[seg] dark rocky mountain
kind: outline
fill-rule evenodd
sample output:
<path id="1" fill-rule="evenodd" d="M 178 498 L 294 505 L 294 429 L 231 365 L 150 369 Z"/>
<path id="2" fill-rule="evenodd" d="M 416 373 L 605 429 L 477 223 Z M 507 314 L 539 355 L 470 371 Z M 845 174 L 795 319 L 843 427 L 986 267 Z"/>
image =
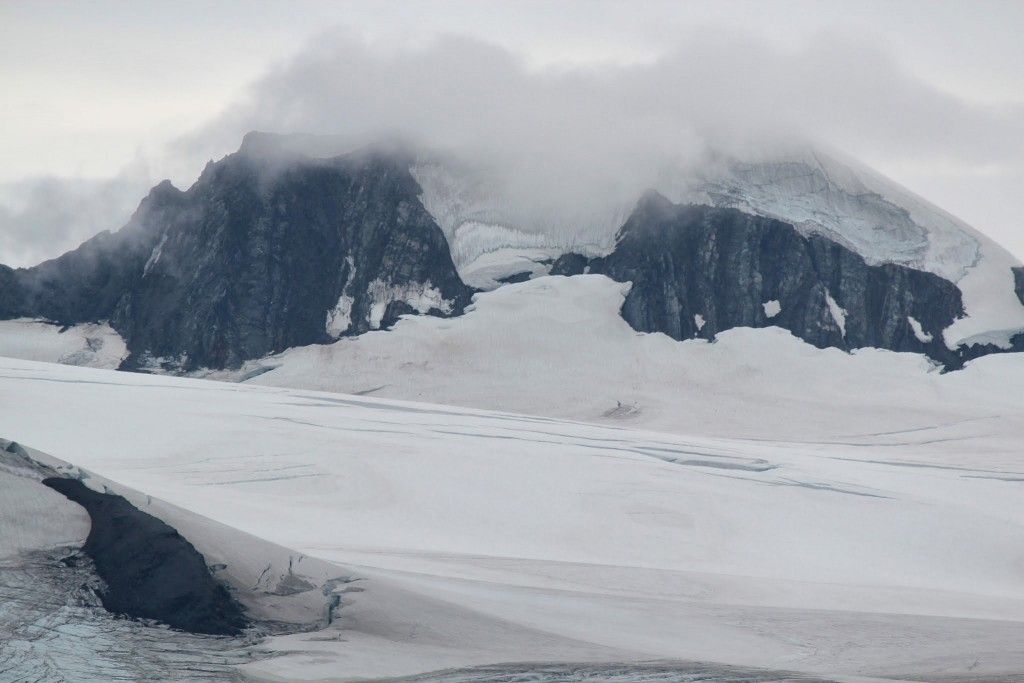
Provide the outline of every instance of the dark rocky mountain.
<path id="1" fill-rule="evenodd" d="M 250 132 L 239 151 L 207 166 L 197 182 L 184 193 L 165 181 L 151 190 L 127 225 L 115 233 L 102 233 L 61 257 L 27 269 L 0 268 L 0 318 L 37 316 L 65 325 L 107 319 L 127 343 L 130 354 L 123 368 L 178 371 L 228 367 L 286 349 L 388 327 L 404 314 L 459 315 L 475 291 L 459 279 L 444 233 L 420 200 L 421 189 L 410 170 L 417 159 L 405 146 L 380 146 L 328 159 L 306 157 L 285 137 Z M 619 231 L 614 251 L 601 258 L 566 253 L 552 265 L 552 274 L 601 273 L 632 285 L 621 314 L 637 331 L 663 332 L 676 339 L 714 338 L 717 333 L 736 326 L 781 326 L 815 346 L 848 349 L 867 347 L 923 353 L 951 369 L 985 353 L 1024 349 L 1024 332 L 1010 337 L 1011 350 L 986 337 L 952 351 L 941 333 L 965 312 L 959 288 L 939 275 L 896 264 L 872 265 L 844 242 L 798 231 L 790 223 L 725 206 L 675 205 L 656 192 L 648 192 Z M 1013 268 L 1017 293 L 1024 304 L 1024 267 Z M 524 271 L 498 280 L 510 284 L 531 276 Z"/>
<path id="2" fill-rule="evenodd" d="M 25 296 L 20 283 L 17 271 L 6 266 L 0 265 L 0 319 L 7 319 L 27 315 L 28 311 L 25 307 Z"/>
<path id="3" fill-rule="evenodd" d="M 616 249 L 606 257 L 589 259 L 577 254 L 566 254 L 553 265 L 552 274 L 598 273 L 633 283 L 621 313 L 637 331 L 662 332 L 678 340 L 697 337 L 712 339 L 720 331 L 739 326 L 781 326 L 815 346 L 848 349 L 870 347 L 924 353 L 948 367 L 958 367 L 963 360 L 943 343 L 942 331 L 964 312 L 960 292 L 954 284 L 936 275 L 896 265 L 871 265 L 853 251 L 820 235 L 804 236 L 787 223 L 726 208 L 674 204 L 653 191 L 645 196 L 619 232 Z"/>
<path id="4" fill-rule="evenodd" d="M 473 294 L 456 273 L 444 235 L 419 200 L 419 188 L 400 152 L 390 149 L 370 149 L 330 159 L 312 159 L 277 148 L 274 136 L 250 133 L 238 152 L 207 166 L 198 181 L 184 193 L 166 181 L 153 189 L 126 226 L 116 233 L 102 233 L 71 252 L 30 269 L 0 268 L 0 317 L 37 316 L 65 324 L 106 319 L 125 339 L 130 352 L 125 368 L 150 367 L 157 363 L 176 370 L 229 367 L 293 346 L 322 342 L 391 325 L 400 315 L 412 312 L 446 315 L 459 314 Z"/>

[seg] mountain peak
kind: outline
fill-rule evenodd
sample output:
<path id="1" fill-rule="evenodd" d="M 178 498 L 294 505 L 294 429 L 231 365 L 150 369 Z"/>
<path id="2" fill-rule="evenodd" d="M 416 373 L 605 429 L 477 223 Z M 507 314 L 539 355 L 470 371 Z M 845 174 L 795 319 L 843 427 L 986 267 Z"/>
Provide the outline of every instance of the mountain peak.
<path id="1" fill-rule="evenodd" d="M 273 133 L 253 130 L 248 132 L 244 135 L 240 146 L 238 152 L 244 154 L 264 154 L 270 152 L 277 152 L 287 148 L 287 139 L 289 136 Z"/>

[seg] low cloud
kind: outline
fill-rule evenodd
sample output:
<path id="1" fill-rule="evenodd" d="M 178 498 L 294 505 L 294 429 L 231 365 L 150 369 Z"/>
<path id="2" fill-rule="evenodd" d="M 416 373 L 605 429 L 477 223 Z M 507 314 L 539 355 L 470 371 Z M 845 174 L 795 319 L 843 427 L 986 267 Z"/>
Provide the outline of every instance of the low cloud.
<path id="1" fill-rule="evenodd" d="M 468 149 L 510 158 L 542 155 L 555 164 L 592 158 L 612 165 L 691 151 L 695 140 L 737 145 L 786 135 L 826 142 L 858 154 L 883 155 L 896 159 L 944 160 L 977 165 L 1018 161 L 1024 153 L 1024 108 L 975 105 L 938 89 L 909 73 L 885 48 L 838 34 L 822 34 L 798 47 L 778 47 L 753 34 L 710 28 L 683 36 L 676 47 L 648 64 L 534 70 L 507 49 L 461 37 L 443 36 L 411 47 L 366 41 L 345 30 L 322 35 L 289 63 L 277 68 L 252 86 L 246 99 L 181 143 L 192 152 L 236 146 L 239 134 L 251 129 L 364 136 L 393 132 L 433 145 Z"/>
<path id="2" fill-rule="evenodd" d="M 610 201 L 630 201 L 668 169 L 678 172 L 706 161 L 708 148 L 737 155 L 793 139 L 829 144 L 882 167 L 984 168 L 1017 177 L 1024 165 L 1024 112 L 1019 108 L 976 104 L 939 89 L 910 73 L 885 47 L 841 34 L 822 34 L 798 46 L 780 47 L 756 35 L 713 27 L 680 36 L 676 47 L 643 64 L 531 68 L 526 60 L 506 49 L 465 37 L 440 36 L 410 44 L 367 41 L 351 31 L 337 30 L 320 35 L 290 61 L 277 67 L 251 86 L 245 97 L 210 123 L 171 144 L 160 168 L 182 185 L 192 181 L 206 160 L 234 151 L 248 130 L 344 136 L 354 141 L 395 135 L 503 170 L 509 196 L 539 212 Z M 15 261 L 69 244 L 93 230 L 115 228 L 87 197 L 87 188 L 32 186 L 39 201 L 20 210 L 0 212 L 1 260 Z M 123 214 L 121 191 L 135 186 L 123 179 L 95 189 L 108 193 L 109 214 Z"/>
<path id="3" fill-rule="evenodd" d="M 33 265 L 77 247 L 80 243 L 104 230 L 115 230 L 124 225 L 151 184 L 146 164 L 138 159 L 113 178 L 99 180 L 52 177 L 35 178 L 0 185 L 0 263 L 13 267 Z"/>

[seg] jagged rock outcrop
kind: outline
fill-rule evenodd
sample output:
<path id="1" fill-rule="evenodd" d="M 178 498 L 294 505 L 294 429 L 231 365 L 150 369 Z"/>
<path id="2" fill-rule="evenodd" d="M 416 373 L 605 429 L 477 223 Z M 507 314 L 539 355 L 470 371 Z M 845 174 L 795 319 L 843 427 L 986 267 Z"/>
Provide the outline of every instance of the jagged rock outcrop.
<path id="1" fill-rule="evenodd" d="M 762 327 L 772 325 L 783 327 L 815 346 L 848 349 L 870 347 L 925 353 L 950 367 L 962 362 L 944 343 L 941 332 L 963 313 L 960 290 L 952 283 L 930 273 L 890 264 L 872 265 L 846 247 L 819 235 L 804 236 L 787 223 L 730 209 L 696 205 L 675 205 L 655 192 L 646 194 L 620 231 L 614 251 L 602 258 L 585 259 L 574 253 L 555 262 L 552 274 L 599 273 L 632 284 L 621 314 L 638 331 L 663 332 L 676 339 L 712 338 L 720 331 L 739 326 Z"/>
<path id="2" fill-rule="evenodd" d="M 130 351 L 127 368 L 149 367 L 157 363 L 178 370 L 228 367 L 293 346 L 316 343 L 391 325 L 403 313 L 460 314 L 473 293 L 459 278 L 443 234 L 418 199 L 419 188 L 409 171 L 410 161 L 394 150 L 367 150 L 331 159 L 312 159 L 276 147 L 274 136 L 249 133 L 240 151 L 208 166 L 190 190 L 181 192 L 166 181 L 154 188 L 124 229 L 95 237 L 76 250 L 33 268 L 0 274 L 13 281 L 12 296 L 0 299 L 0 316 L 34 315 L 69 324 L 106 318 L 125 339 Z"/>

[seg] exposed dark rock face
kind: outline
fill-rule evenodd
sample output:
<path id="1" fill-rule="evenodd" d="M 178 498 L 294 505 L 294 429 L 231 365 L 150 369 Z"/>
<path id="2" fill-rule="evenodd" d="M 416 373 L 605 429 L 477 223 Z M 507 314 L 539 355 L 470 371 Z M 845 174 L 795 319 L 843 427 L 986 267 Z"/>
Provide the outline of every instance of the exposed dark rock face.
<path id="1" fill-rule="evenodd" d="M 166 181 L 153 189 L 143 201 L 127 225 L 116 233 L 103 232 L 88 240 L 75 250 L 34 267 L 15 271 L 24 297 L 23 308 L 33 315 L 47 318 L 56 322 L 67 324 L 111 318 L 118 305 L 132 292 L 142 275 L 142 269 L 166 222 L 181 200 L 182 194 Z"/>
<path id="2" fill-rule="evenodd" d="M 131 354 L 125 367 L 144 367 L 162 358 L 176 369 L 237 366 L 243 361 L 294 346 L 322 342 L 392 324 L 401 313 L 459 314 L 473 294 L 459 279 L 443 234 L 418 199 L 420 189 L 408 171 L 409 161 L 394 151 L 366 151 L 327 160 L 315 160 L 274 149 L 273 137 L 250 133 L 239 152 L 207 166 L 197 183 L 185 193 L 165 182 L 153 189 L 125 228 L 93 238 L 74 251 L 31 269 L 0 272 L 0 284 L 13 279 L 12 295 L 0 295 L 0 317 L 32 314 L 67 324 L 106 318 L 126 340 Z"/>
<path id="3" fill-rule="evenodd" d="M 1013 268 L 1015 283 L 1015 289 L 1018 297 L 1024 304 L 1024 266 Z"/>
<path id="4" fill-rule="evenodd" d="M 174 529 L 158 519 L 137 509 L 121 496 L 95 492 L 76 479 L 46 478 L 43 483 L 85 508 L 91 517 L 92 526 L 83 550 L 93 560 L 98 574 L 106 584 L 107 590 L 99 597 L 108 611 L 136 618 L 153 619 L 192 633 L 236 635 L 248 625 L 240 607 L 222 586 L 213 579 L 201 554 Z"/>
<path id="5" fill-rule="evenodd" d="M 573 275 L 586 273 L 592 259 L 577 253 L 566 253 L 556 259 L 551 268 L 548 274 L 555 275 Z"/>
<path id="6" fill-rule="evenodd" d="M 572 274 L 585 270 L 633 283 L 622 310 L 623 317 L 638 331 L 665 333 L 676 339 L 713 338 L 718 332 L 738 326 L 762 327 L 774 324 L 817 346 L 850 349 L 869 346 L 893 350 L 925 353 L 948 366 L 958 366 L 961 360 L 944 345 L 941 332 L 963 313 L 960 291 L 954 284 L 932 274 L 896 265 L 870 265 L 848 248 L 821 236 L 803 236 L 789 224 L 724 208 L 675 205 L 656 193 L 647 193 L 619 233 L 616 248 L 609 256 L 588 260 L 574 254 L 558 259 L 551 273 Z"/>
<path id="7" fill-rule="evenodd" d="M 512 284 L 524 282 L 530 280 L 532 276 L 531 271 L 525 271 L 516 273 L 503 277 L 497 279 L 497 282 L 504 284 Z"/>
<path id="8" fill-rule="evenodd" d="M 26 296 L 19 281 L 18 272 L 6 266 L 0 265 L 0 319 L 6 319 L 15 318 L 26 314 Z"/>
<path id="9" fill-rule="evenodd" d="M 1010 335 L 1007 345 L 1001 346 L 991 343 L 974 343 L 957 349 L 957 353 L 962 363 L 991 354 L 1006 353 L 1017 353 L 1024 352 L 1024 331 Z"/>

